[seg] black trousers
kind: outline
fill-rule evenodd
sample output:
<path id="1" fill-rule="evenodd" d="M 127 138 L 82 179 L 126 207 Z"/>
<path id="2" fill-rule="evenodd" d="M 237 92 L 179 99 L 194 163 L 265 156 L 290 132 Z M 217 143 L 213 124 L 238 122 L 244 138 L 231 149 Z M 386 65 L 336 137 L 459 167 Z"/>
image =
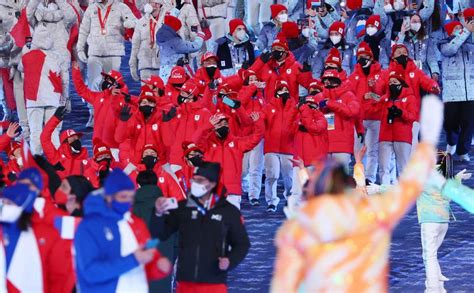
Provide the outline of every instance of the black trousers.
<path id="1" fill-rule="evenodd" d="M 448 102 L 444 104 L 444 129 L 447 135 L 447 143 L 452 146 L 457 144 L 456 151 L 456 155 L 463 155 L 468 153 L 471 147 L 471 142 L 474 129 L 474 101 L 466 101 L 462 102 Z"/>

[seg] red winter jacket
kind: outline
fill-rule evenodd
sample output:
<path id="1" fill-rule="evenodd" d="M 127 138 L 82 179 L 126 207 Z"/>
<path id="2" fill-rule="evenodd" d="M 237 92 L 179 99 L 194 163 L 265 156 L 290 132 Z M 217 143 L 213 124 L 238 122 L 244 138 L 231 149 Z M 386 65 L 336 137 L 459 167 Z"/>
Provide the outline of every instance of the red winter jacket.
<path id="1" fill-rule="evenodd" d="M 327 107 L 321 111 L 325 114 L 334 113 L 335 129 L 328 131 L 329 141 L 329 153 L 353 153 L 354 145 L 354 137 L 355 121 L 359 114 L 360 104 L 358 100 L 350 90 L 350 83 L 343 83 L 341 86 L 334 89 L 325 89 L 315 97 L 316 103 L 328 98 Z"/>
<path id="2" fill-rule="evenodd" d="M 99 175 L 100 165 L 92 158 L 90 158 L 85 171 L 83 175 L 83 176 L 87 178 L 93 186 L 95 188 L 99 188 L 100 186 L 100 180 Z M 116 168 L 124 169 L 127 166 L 125 166 L 119 162 L 112 160 L 110 167 L 110 171 Z"/>
<path id="3" fill-rule="evenodd" d="M 265 64 L 258 58 L 250 69 L 256 72 L 259 80 L 266 82 L 265 97 L 269 100 L 275 96 L 275 87 L 278 79 L 282 79 L 288 82 L 290 95 L 296 99 L 299 95 L 299 90 L 298 86 L 301 85 L 306 88 L 312 80 L 311 72 L 301 72 L 302 65 L 297 62 L 293 54 L 289 51 L 289 55 L 279 67 L 275 60 L 271 60 Z"/>
<path id="4" fill-rule="evenodd" d="M 250 85 L 248 86 L 243 86 L 239 92 L 238 96 L 238 100 L 240 101 L 242 106 L 245 110 L 247 117 L 250 117 L 250 114 L 254 112 L 258 112 L 263 116 L 264 108 L 266 104 L 262 91 L 257 89 L 256 85 Z M 243 127 L 240 133 L 242 136 L 246 136 L 250 135 L 253 131 L 254 127 Z"/>
<path id="5" fill-rule="evenodd" d="M 121 107 L 125 104 L 124 95 L 114 96 L 112 95 L 110 90 L 98 92 L 91 91 L 85 84 L 82 78 L 80 70 L 73 68 L 72 71 L 72 77 L 77 93 L 93 106 L 94 110 L 94 119 L 93 140 L 97 138 L 99 139 L 110 148 L 119 148 L 119 143 L 115 140 L 114 136 L 118 123 L 118 118 Z"/>
<path id="6" fill-rule="evenodd" d="M 410 87 L 415 98 L 416 117 L 416 121 L 419 121 L 419 118 L 421 106 L 421 89 L 428 93 L 439 94 L 440 90 L 438 83 L 432 79 L 421 70 L 416 65 L 412 60 L 409 60 L 407 66 L 405 70 L 405 80 L 409 87 Z M 392 61 L 387 69 L 383 71 L 382 75 L 384 78 L 379 80 L 376 84 L 376 93 L 380 95 L 388 94 L 388 90 L 389 74 L 397 65 L 398 68 L 398 63 Z"/>
<path id="7" fill-rule="evenodd" d="M 369 87 L 369 81 L 376 83 L 381 79 L 387 78 L 383 75 L 387 73 L 383 71 L 379 62 L 373 61 L 375 62 L 371 65 L 369 75 L 365 75 L 360 64 L 356 64 L 354 68 L 354 72 L 349 76 L 348 80 L 351 84 L 351 88 L 353 92 L 358 99 L 361 106 L 360 111 L 360 120 L 380 120 L 382 114 L 378 113 L 367 112 L 367 109 L 371 107 L 372 100 L 366 100 L 364 97 L 366 93 L 370 92 L 374 92 L 374 87 Z"/>
<path id="8" fill-rule="evenodd" d="M 404 88 L 398 98 L 394 100 L 391 100 L 388 95 L 383 96 L 379 102 L 373 101 L 370 109 L 367 109 L 373 113 L 374 111 L 382 114 L 380 130 L 379 141 L 394 142 L 405 142 L 411 144 L 412 142 L 412 126 L 417 117 L 416 99 L 410 88 Z M 388 116 L 388 108 L 394 105 L 402 110 L 402 117 L 394 119 L 392 124 L 388 124 L 387 118 Z"/>
<path id="9" fill-rule="evenodd" d="M 180 93 L 180 90 L 177 89 L 170 84 L 167 84 L 165 87 L 165 95 L 168 100 L 174 105 L 177 106 L 179 105 L 177 99 Z"/>
<path id="10" fill-rule="evenodd" d="M 298 114 L 295 99 L 291 98 L 287 100 L 286 104 L 284 106 L 281 99 L 280 99 L 274 97 L 269 100 L 269 104 L 266 105 L 264 109 L 265 117 L 265 136 L 264 153 L 276 153 L 292 155 L 294 154 L 294 141 L 298 126 L 298 122 L 297 120 Z"/>
<path id="11" fill-rule="evenodd" d="M 226 139 L 222 140 L 218 138 L 213 130 L 213 126 L 209 123 L 204 128 L 199 130 L 193 139 L 200 149 L 204 150 L 204 160 L 214 162 L 220 163 L 222 172 L 221 177 L 221 184 L 225 186 L 227 194 L 238 195 L 242 195 L 241 183 L 242 165 L 244 153 L 251 150 L 261 141 L 264 132 L 263 119 L 260 118 L 256 123 L 255 131 L 252 135 L 244 137 L 237 137 L 230 133 Z"/>
<path id="12" fill-rule="evenodd" d="M 211 115 L 207 109 L 203 108 L 200 102 L 193 102 L 189 103 L 182 103 L 177 109 L 177 115 L 170 123 L 170 125 L 174 138 L 170 148 L 170 164 L 184 165 L 182 143 L 186 141 L 191 141 L 193 136 L 198 129 L 208 123 Z"/>
<path id="13" fill-rule="evenodd" d="M 174 177 L 169 173 L 163 169 L 161 165 L 156 164 L 153 170 L 157 176 L 158 180 L 158 186 L 161 190 L 164 197 L 171 198 L 171 197 L 175 198 L 179 201 L 186 199 L 186 194 L 183 188 L 180 184 L 178 177 L 175 175 Z M 146 170 L 146 167 L 142 164 L 138 165 L 136 170 L 131 173 L 130 176 L 133 182 L 136 182 L 137 177 L 140 172 Z"/>
<path id="14" fill-rule="evenodd" d="M 315 161 L 326 158 L 328 153 L 328 137 L 327 122 L 324 116 L 320 111 L 309 108 L 307 104 L 300 107 L 300 116 L 299 129 L 295 138 L 295 157 L 301 158 L 304 162 L 305 166 L 309 166 Z"/>
<path id="15" fill-rule="evenodd" d="M 136 165 L 140 164 L 142 158 L 144 145 L 151 144 L 156 145 L 160 153 L 158 154 L 161 163 L 165 163 L 168 159 L 168 150 L 166 145 L 164 139 L 169 139 L 167 127 L 163 127 L 161 120 L 162 116 L 160 112 L 156 110 L 146 122 L 142 113 L 138 111 L 135 111 L 127 122 L 119 120 L 115 135 L 116 141 L 120 143 L 125 142 L 129 139 L 131 143 L 129 153 L 129 159 L 122 163 L 126 163 L 130 162 Z"/>
<path id="16" fill-rule="evenodd" d="M 208 75 L 206 69 L 203 67 L 199 67 L 194 76 L 191 78 L 196 85 L 197 85 L 199 92 L 199 94 L 204 94 L 205 90 L 208 88 L 208 84 L 212 81 L 211 80 Z M 219 69 L 217 67 L 217 69 L 214 74 L 214 78 L 218 83 L 219 84 L 223 84 L 225 79 L 221 74 Z"/>
<path id="17" fill-rule="evenodd" d="M 62 142 L 58 149 L 54 146 L 51 139 L 53 131 L 62 122 L 57 117 L 53 116 L 45 125 L 40 137 L 41 143 L 45 156 L 50 163 L 54 165 L 59 162 L 66 169 L 63 171 L 58 171 L 58 175 L 63 179 L 68 176 L 73 175 L 84 175 L 84 173 L 87 168 L 89 157 L 87 149 L 83 147 L 79 154 L 73 154 L 69 145 L 67 142 Z"/>

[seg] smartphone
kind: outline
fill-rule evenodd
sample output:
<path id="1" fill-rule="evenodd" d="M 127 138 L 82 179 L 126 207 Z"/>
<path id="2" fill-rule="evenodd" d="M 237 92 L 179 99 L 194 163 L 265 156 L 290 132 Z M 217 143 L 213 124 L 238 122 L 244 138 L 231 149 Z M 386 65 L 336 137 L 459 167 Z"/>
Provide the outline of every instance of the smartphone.
<path id="1" fill-rule="evenodd" d="M 166 198 L 166 199 L 168 206 L 168 210 L 177 209 L 178 207 L 178 203 L 176 199 L 177 198 L 170 197 L 172 198 Z"/>
<path id="2" fill-rule="evenodd" d="M 144 249 L 149 249 L 156 248 L 159 243 L 159 239 L 155 239 L 157 238 L 153 239 L 149 239 L 145 244 Z"/>
<path id="3" fill-rule="evenodd" d="M 197 33 L 198 31 L 198 26 L 191 26 L 191 32 L 193 32 Z"/>
<path id="4" fill-rule="evenodd" d="M 235 101 L 234 101 L 227 96 L 224 96 L 222 100 L 222 102 L 232 108 L 235 107 Z"/>
<path id="5" fill-rule="evenodd" d="M 309 25 L 309 19 L 305 18 L 301 19 L 298 19 L 297 21 L 297 25 L 301 28 L 308 27 Z"/>

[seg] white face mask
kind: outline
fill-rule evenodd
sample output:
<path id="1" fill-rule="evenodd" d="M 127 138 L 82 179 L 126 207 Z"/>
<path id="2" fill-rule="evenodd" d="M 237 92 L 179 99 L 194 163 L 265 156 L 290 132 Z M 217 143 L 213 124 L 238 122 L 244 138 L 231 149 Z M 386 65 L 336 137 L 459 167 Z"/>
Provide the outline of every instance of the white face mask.
<path id="1" fill-rule="evenodd" d="M 22 157 L 20 157 L 16 158 L 16 160 L 17 164 L 21 167 L 23 167 L 23 161 Z"/>
<path id="2" fill-rule="evenodd" d="M 151 14 L 153 11 L 153 7 L 148 3 L 144 5 L 144 13 L 147 14 Z"/>
<path id="3" fill-rule="evenodd" d="M 309 38 L 310 32 L 310 28 L 304 28 L 302 31 L 302 35 L 307 38 Z"/>
<path id="4" fill-rule="evenodd" d="M 377 29 L 376 27 L 370 27 L 366 29 L 366 31 L 367 35 L 372 36 L 376 34 L 378 30 Z"/>
<path id="5" fill-rule="evenodd" d="M 13 223 L 17 221 L 21 215 L 23 210 L 21 207 L 14 205 L 3 205 L 0 210 L 0 222 L 9 223 Z"/>
<path id="6" fill-rule="evenodd" d="M 334 35 L 330 36 L 330 39 L 331 41 L 334 45 L 340 43 L 340 42 L 342 38 L 342 36 L 340 35 Z"/>
<path id="7" fill-rule="evenodd" d="M 421 27 L 421 23 L 411 23 L 410 26 L 411 30 L 415 32 L 418 32 L 419 31 Z"/>
<path id="8" fill-rule="evenodd" d="M 277 20 L 281 23 L 287 22 L 288 18 L 288 14 L 281 14 L 277 16 Z"/>
<path id="9" fill-rule="evenodd" d="M 245 30 L 239 30 L 236 34 L 236 38 L 240 41 L 244 41 L 247 37 L 247 32 L 246 34 Z"/>
<path id="10" fill-rule="evenodd" d="M 405 8 L 405 5 L 403 1 L 395 1 L 393 5 L 394 9 L 397 11 L 399 11 Z"/>
<path id="11" fill-rule="evenodd" d="M 384 6 L 384 11 L 387 12 L 393 12 L 393 8 L 391 4 L 390 3 Z"/>
<path id="12" fill-rule="evenodd" d="M 191 184 L 191 194 L 196 197 L 199 198 L 203 197 L 204 195 L 208 193 L 208 191 L 205 185 L 199 183 L 193 182 Z"/>

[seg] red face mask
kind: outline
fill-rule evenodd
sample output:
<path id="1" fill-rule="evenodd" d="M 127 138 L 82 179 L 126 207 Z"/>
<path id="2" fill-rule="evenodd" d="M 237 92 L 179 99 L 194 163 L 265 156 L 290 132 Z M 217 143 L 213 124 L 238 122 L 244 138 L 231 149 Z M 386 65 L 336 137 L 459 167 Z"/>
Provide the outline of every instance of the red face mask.
<path id="1" fill-rule="evenodd" d="M 58 188 L 55 193 L 54 195 L 55 201 L 58 204 L 66 204 L 68 200 L 68 195 L 59 188 Z"/>

